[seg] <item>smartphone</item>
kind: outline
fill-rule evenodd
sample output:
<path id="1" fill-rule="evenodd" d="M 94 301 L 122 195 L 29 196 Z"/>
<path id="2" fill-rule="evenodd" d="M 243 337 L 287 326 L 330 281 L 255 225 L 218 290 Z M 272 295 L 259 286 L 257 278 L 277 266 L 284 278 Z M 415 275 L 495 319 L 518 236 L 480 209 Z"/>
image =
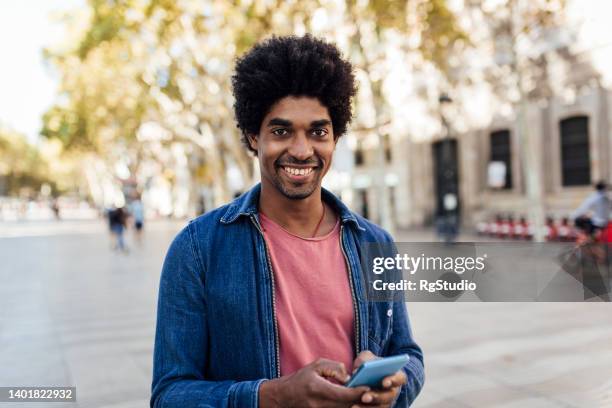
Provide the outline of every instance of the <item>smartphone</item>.
<path id="1" fill-rule="evenodd" d="M 368 386 L 374 388 L 382 388 L 382 380 L 386 377 L 395 373 L 401 369 L 409 360 L 409 354 L 402 354 L 364 362 L 352 376 L 346 385 L 348 387 Z"/>

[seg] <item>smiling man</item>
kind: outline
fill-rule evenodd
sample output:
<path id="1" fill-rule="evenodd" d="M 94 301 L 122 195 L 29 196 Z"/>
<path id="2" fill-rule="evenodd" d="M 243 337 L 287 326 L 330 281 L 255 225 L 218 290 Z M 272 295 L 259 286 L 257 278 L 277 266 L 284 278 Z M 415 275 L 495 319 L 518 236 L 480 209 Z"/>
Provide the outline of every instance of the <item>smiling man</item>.
<path id="1" fill-rule="evenodd" d="M 160 281 L 151 407 L 409 407 L 424 384 L 422 351 L 413 339 L 404 302 L 367 302 L 361 268 L 361 244 L 372 242 L 390 243 L 393 239 L 379 227 L 350 211 L 340 200 L 320 186 L 330 167 L 338 138 L 345 133 L 351 118 L 351 101 L 356 92 L 351 64 L 344 60 L 335 46 L 309 36 L 273 38 L 255 46 L 238 61 L 233 79 L 236 119 L 246 147 L 258 157 L 262 182 L 231 203 L 195 219 L 176 237 L 166 256 Z M 411 357 L 403 369 L 384 379 L 381 389 L 344 387 L 350 373 L 366 360 L 406 353 Z"/>

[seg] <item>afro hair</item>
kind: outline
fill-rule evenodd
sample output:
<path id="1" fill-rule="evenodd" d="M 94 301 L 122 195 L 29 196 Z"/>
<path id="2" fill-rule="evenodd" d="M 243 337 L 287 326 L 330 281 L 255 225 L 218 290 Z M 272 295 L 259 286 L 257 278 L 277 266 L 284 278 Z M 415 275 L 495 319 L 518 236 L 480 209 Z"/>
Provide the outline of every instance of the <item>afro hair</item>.
<path id="1" fill-rule="evenodd" d="M 346 131 L 352 117 L 351 102 L 356 92 L 355 79 L 351 63 L 343 59 L 340 52 L 336 46 L 307 34 L 302 37 L 292 36 L 274 37 L 257 44 L 237 61 L 235 72 L 232 78 L 233 93 L 235 98 L 234 108 L 237 124 L 242 133 L 242 140 L 248 149 L 256 153 L 248 143 L 247 134 L 259 134 L 261 123 L 265 116 L 277 101 L 287 96 L 304 96 L 317 98 L 328 110 L 332 123 L 335 138 L 342 136 Z"/>

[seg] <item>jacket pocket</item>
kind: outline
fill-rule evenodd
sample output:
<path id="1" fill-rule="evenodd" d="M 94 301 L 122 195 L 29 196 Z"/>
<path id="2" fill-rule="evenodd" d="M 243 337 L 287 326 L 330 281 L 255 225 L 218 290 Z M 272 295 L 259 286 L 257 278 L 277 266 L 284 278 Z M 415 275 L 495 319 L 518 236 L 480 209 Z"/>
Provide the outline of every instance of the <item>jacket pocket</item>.
<path id="1" fill-rule="evenodd" d="M 378 356 L 380 356 L 383 348 L 379 341 L 371 336 L 370 334 L 368 337 L 368 350 L 369 350 L 374 354 Z"/>
<path id="2" fill-rule="evenodd" d="M 378 355 L 384 351 L 387 342 L 391 334 L 393 314 L 393 303 L 388 303 L 379 302 L 375 303 L 371 303 L 369 318 L 368 339 L 370 344 L 377 348 L 379 352 Z"/>

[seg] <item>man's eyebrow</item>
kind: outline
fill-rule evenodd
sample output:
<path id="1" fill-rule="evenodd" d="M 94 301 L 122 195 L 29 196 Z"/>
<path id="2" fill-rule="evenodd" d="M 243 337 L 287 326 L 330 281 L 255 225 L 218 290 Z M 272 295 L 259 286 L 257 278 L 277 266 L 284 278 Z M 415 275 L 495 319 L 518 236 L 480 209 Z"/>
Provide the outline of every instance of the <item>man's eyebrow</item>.
<path id="1" fill-rule="evenodd" d="M 279 118 L 274 118 L 270 120 L 267 125 L 268 127 L 277 126 L 291 127 L 292 126 L 292 122 L 288 120 Z"/>
<path id="2" fill-rule="evenodd" d="M 323 127 L 327 125 L 331 125 L 332 123 L 330 120 L 326 119 L 323 119 L 319 120 L 313 121 L 312 120 L 311 125 L 312 128 L 317 127 Z"/>

